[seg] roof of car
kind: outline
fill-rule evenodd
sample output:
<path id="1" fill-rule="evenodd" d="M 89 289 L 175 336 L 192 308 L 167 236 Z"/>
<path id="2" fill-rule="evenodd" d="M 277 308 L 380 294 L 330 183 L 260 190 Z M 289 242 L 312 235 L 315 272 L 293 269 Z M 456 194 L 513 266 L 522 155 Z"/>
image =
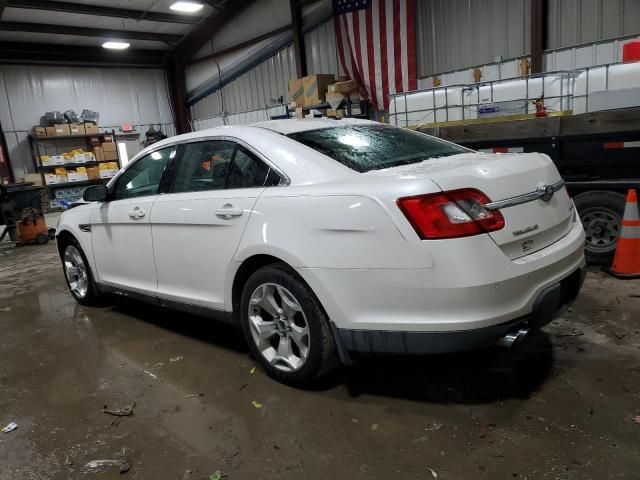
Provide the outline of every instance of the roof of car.
<path id="1" fill-rule="evenodd" d="M 371 124 L 376 122 L 361 119 L 347 118 L 338 120 L 325 118 L 311 118 L 309 119 L 291 119 L 273 120 L 255 123 L 252 126 L 263 128 L 286 135 L 299 132 L 313 130 L 336 127 L 351 125 Z"/>
<path id="2" fill-rule="evenodd" d="M 167 138 L 159 142 L 153 144 L 138 153 L 135 158 L 139 158 L 151 151 L 170 145 L 186 141 L 212 136 L 240 134 L 242 132 L 248 134 L 256 128 L 266 130 L 280 134 L 287 135 L 299 132 L 335 127 L 351 125 L 376 124 L 377 122 L 366 120 L 349 118 L 338 120 L 323 118 L 314 118 L 312 119 L 293 119 L 273 120 L 261 122 L 249 125 L 220 126 L 188 133 Z"/>

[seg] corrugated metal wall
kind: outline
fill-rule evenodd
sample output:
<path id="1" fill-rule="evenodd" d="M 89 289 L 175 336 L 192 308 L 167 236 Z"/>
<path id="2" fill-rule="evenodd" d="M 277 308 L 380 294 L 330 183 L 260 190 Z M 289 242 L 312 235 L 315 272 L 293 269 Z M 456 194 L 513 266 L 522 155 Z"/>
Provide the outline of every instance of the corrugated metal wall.
<path id="1" fill-rule="evenodd" d="M 194 128 L 201 129 L 221 124 L 224 110 L 228 124 L 239 122 L 249 123 L 267 119 L 262 113 L 265 109 L 289 102 L 288 83 L 290 79 L 296 78 L 295 58 L 292 46 L 288 46 L 251 70 L 212 94 L 194 104 L 191 108 L 191 112 Z M 309 74 L 320 73 L 332 73 L 340 76 L 340 71 L 336 40 L 332 21 L 328 21 L 311 30 L 305 34 L 305 45 Z M 271 115 L 281 114 L 285 111 L 281 108 Z M 205 118 L 212 120 L 204 123 Z M 243 115 L 233 116 L 240 113 Z"/>
<path id="2" fill-rule="evenodd" d="M 418 66 L 418 77 L 494 62 L 497 56 L 507 59 L 525 56 L 530 48 L 530 0 L 417 0 L 416 26 Z"/>
<path id="3" fill-rule="evenodd" d="M 146 131 L 146 125 L 154 124 L 170 136 L 175 134 L 165 74 L 161 69 L 140 69 L 22 66 L 8 66 L 0 66 L 0 119 L 6 138 L 12 168 L 15 178 L 35 171 L 27 137 L 33 126 L 39 124 L 41 116 L 47 111 L 73 109 L 80 114 L 83 108 L 100 112 L 100 127 L 117 127 L 128 121 L 139 126 L 138 131 Z"/>
<path id="4" fill-rule="evenodd" d="M 640 0 L 549 0 L 548 7 L 548 43 L 547 48 L 554 49 L 578 45 L 622 36 L 640 34 Z"/>
<path id="5" fill-rule="evenodd" d="M 223 111 L 228 114 L 266 108 L 288 102 L 288 81 L 296 76 L 293 47 L 289 46 L 256 67 L 207 97 L 196 103 L 191 108 L 192 120 L 201 120 L 222 115 Z"/>
<path id="6" fill-rule="evenodd" d="M 580 46 L 548 51 L 543 55 L 544 72 L 567 71 L 622 62 L 622 49 L 624 44 L 633 40 L 640 40 L 639 35 L 612 40 L 608 40 Z M 520 76 L 520 58 L 496 63 L 487 64 L 478 67 L 482 73 L 481 81 L 490 81 L 516 77 Z M 474 68 L 465 68 L 441 74 L 437 76 L 442 85 L 471 84 L 475 83 L 474 75 Z M 433 88 L 434 76 L 430 76 L 419 79 L 418 84 L 419 89 Z"/>
<path id="7" fill-rule="evenodd" d="M 307 63 L 307 69 L 309 74 L 318 74 L 325 73 L 337 75 L 341 75 L 341 68 L 339 64 L 338 50 L 333 21 L 328 21 L 308 32 L 304 36 L 305 47 Z"/>

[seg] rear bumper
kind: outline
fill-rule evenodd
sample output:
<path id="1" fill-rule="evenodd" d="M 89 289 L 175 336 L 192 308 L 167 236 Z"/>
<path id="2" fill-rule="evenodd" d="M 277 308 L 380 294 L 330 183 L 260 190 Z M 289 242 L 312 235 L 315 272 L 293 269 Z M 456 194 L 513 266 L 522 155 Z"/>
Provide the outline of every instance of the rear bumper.
<path id="1" fill-rule="evenodd" d="M 541 291 L 535 299 L 532 314 L 499 324 L 481 328 L 456 331 L 438 331 L 434 332 L 416 331 L 399 331 L 335 329 L 340 350 L 344 352 L 395 354 L 437 354 L 457 352 L 475 349 L 494 344 L 509 331 L 525 326 L 531 329 L 540 329 L 566 310 L 573 302 L 581 289 L 586 272 L 586 267 L 582 265 L 565 278 Z"/>

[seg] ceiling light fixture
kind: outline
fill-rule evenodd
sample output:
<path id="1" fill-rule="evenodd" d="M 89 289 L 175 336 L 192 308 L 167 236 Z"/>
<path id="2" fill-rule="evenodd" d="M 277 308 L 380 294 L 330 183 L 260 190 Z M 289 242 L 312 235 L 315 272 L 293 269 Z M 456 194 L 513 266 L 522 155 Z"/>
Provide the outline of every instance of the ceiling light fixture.
<path id="1" fill-rule="evenodd" d="M 170 7 L 170 9 L 178 12 L 187 13 L 195 13 L 203 8 L 203 4 L 198 2 L 184 1 L 178 1 L 173 3 Z"/>
<path id="2" fill-rule="evenodd" d="M 102 47 L 106 49 L 121 50 L 122 50 L 126 49 L 130 47 L 130 44 L 126 42 L 112 41 L 108 41 L 103 43 Z"/>

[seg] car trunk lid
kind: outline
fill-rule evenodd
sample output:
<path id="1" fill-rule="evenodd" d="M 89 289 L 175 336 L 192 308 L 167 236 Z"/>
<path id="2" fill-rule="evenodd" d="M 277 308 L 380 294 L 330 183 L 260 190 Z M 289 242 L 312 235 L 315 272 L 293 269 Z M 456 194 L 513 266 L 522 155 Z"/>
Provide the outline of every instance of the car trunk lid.
<path id="1" fill-rule="evenodd" d="M 367 174 L 430 179 L 444 191 L 468 188 L 476 189 L 487 195 L 505 218 L 505 228 L 488 234 L 510 259 L 515 259 L 542 249 L 566 235 L 570 229 L 574 219 L 574 208 L 556 168 L 547 156 L 539 154 L 485 154 L 469 153 L 427 160 L 416 164 L 369 172 Z M 546 195 L 541 197 L 536 191 L 547 188 Z"/>

